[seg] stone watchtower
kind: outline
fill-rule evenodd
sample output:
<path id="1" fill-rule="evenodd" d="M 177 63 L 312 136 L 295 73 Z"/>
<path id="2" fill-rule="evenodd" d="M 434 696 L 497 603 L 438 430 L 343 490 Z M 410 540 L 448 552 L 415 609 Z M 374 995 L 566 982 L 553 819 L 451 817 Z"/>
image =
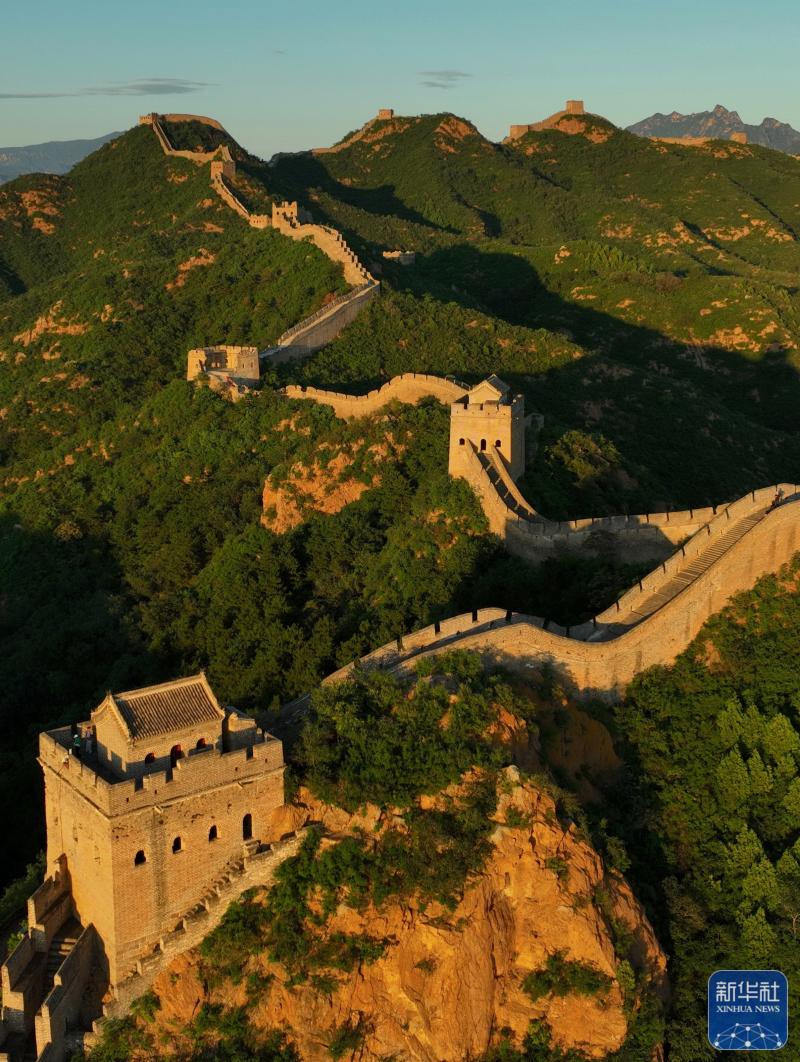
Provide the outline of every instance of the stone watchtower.
<path id="1" fill-rule="evenodd" d="M 72 912 L 82 926 L 95 925 L 111 986 L 123 979 L 144 952 L 154 946 L 202 897 L 208 888 L 261 832 L 271 811 L 284 803 L 282 743 L 259 729 L 251 718 L 219 703 L 203 673 L 195 676 L 121 694 L 108 694 L 75 736 L 69 726 L 41 734 L 39 762 L 44 770 L 48 867 L 58 864 L 70 879 Z"/>
<path id="2" fill-rule="evenodd" d="M 256 383 L 260 377 L 260 365 L 258 348 L 248 346 L 218 345 L 202 348 L 196 348 L 189 351 L 187 357 L 187 368 L 186 379 L 192 381 L 202 374 L 207 374 L 211 380 L 228 380 L 245 385 Z"/>
<path id="3" fill-rule="evenodd" d="M 522 395 L 511 395 L 509 386 L 493 374 L 474 387 L 451 405 L 449 460 L 449 473 L 454 476 L 464 476 L 468 469 L 468 449 L 470 442 L 478 452 L 487 452 L 500 458 L 512 477 L 516 480 L 525 470 L 525 434 L 524 399 Z"/>

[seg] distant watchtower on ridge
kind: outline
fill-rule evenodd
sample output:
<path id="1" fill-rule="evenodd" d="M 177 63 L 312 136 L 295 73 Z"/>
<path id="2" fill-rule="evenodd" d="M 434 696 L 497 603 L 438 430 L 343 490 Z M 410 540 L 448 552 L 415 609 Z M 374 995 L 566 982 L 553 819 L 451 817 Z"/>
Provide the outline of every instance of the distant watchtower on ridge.
<path id="1" fill-rule="evenodd" d="M 492 375 L 451 404 L 449 460 L 449 473 L 453 476 L 463 476 L 467 468 L 467 444 L 472 443 L 478 452 L 496 451 L 514 480 L 523 474 L 525 466 L 525 436 L 524 399 L 522 395 L 512 395 L 509 386 L 496 376 Z"/>

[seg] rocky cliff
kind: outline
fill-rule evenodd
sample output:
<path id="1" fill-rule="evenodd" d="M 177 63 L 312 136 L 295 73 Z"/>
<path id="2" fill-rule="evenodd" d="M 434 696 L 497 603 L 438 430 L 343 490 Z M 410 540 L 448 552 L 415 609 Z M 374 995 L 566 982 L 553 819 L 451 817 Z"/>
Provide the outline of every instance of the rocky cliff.
<path id="1" fill-rule="evenodd" d="M 357 1057 L 461 1061 L 482 1056 L 501 1033 L 520 1044 L 532 1022 L 546 1023 L 554 1045 L 575 1049 L 588 1058 L 601 1058 L 624 1043 L 631 1020 L 645 996 L 665 994 L 665 959 L 642 908 L 623 879 L 608 869 L 575 827 L 559 822 L 552 797 L 508 768 L 497 808 L 490 856 L 454 909 L 410 902 L 360 910 L 340 905 L 326 926 L 325 933 L 365 934 L 391 941 L 381 959 L 329 980 L 323 991 L 312 983 L 290 984 L 283 970 L 263 953 L 250 956 L 241 985 L 226 980 L 212 988 L 198 953 L 186 953 L 158 978 L 154 988 L 161 1002 L 152 1032 L 178 1053 L 187 1046 L 186 1028 L 206 1004 L 247 1008 L 249 1024 L 265 1033 L 283 1028 L 304 1060 L 330 1059 L 330 1046 L 343 1028 L 357 1029 Z M 275 816 L 275 835 L 308 820 L 321 821 L 330 835 L 326 845 L 357 830 L 378 833 L 392 818 L 371 806 L 354 816 L 316 801 L 302 789 L 297 803 Z M 525 977 L 549 965 L 566 972 L 590 969 L 602 987 L 585 995 L 569 985 L 537 995 Z M 261 989 L 257 995 L 247 991 L 254 974 Z"/>

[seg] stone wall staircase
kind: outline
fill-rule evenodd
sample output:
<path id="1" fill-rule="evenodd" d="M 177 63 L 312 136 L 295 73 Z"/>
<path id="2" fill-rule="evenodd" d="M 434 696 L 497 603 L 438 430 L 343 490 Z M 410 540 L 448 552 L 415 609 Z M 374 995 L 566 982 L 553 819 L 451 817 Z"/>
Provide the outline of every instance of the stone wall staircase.
<path id="1" fill-rule="evenodd" d="M 274 346 L 260 353 L 262 360 L 284 360 L 285 356 L 295 357 L 310 353 L 330 341 L 330 335 L 340 331 L 365 307 L 372 296 L 380 293 L 380 283 L 369 272 L 338 230 L 330 226 L 316 224 L 307 215 L 303 220 L 298 216 L 297 203 L 273 204 L 272 216 L 251 213 L 236 195 L 229 182 L 235 175 L 236 165 L 226 145 L 209 152 L 194 152 L 177 150 L 172 146 L 157 114 L 140 117 L 140 123 L 151 127 L 165 155 L 187 159 L 199 165 L 210 164 L 210 184 L 215 193 L 253 228 L 264 229 L 269 227 L 294 240 L 310 240 L 328 257 L 342 267 L 344 276 L 351 289 L 283 333 Z M 333 329 L 324 322 L 335 315 L 339 322 Z M 316 327 L 323 340 L 315 343 L 313 334 Z M 302 334 L 305 341 L 297 343 Z"/>
<path id="2" fill-rule="evenodd" d="M 47 954 L 45 967 L 44 990 L 43 997 L 47 995 L 53 986 L 56 973 L 64 961 L 74 948 L 83 929 L 79 921 L 72 917 L 61 928 L 53 939 Z"/>

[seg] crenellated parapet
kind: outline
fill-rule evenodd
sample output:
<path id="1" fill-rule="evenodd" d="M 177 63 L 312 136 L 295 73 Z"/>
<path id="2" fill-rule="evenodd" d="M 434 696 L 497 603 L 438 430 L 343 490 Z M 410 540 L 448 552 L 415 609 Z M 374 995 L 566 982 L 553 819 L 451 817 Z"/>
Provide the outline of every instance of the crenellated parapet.
<path id="1" fill-rule="evenodd" d="M 583 100 L 567 100 L 563 109 L 542 120 L 532 123 L 511 125 L 507 141 L 513 141 L 532 131 L 542 131 L 558 127 L 562 119 L 569 117 L 578 117 L 586 114 Z"/>
<path id="2" fill-rule="evenodd" d="M 326 682 L 346 678 L 354 666 L 405 668 L 420 656 L 456 648 L 473 649 L 514 666 L 527 667 L 549 662 L 577 692 L 616 697 L 641 669 L 671 662 L 693 638 L 707 618 L 763 574 L 776 571 L 800 549 L 800 487 L 789 483 L 754 491 L 729 504 L 676 511 L 558 521 L 546 520 L 524 498 L 513 479 L 524 467 L 524 411 L 521 398 L 494 376 L 472 388 L 434 377 L 407 374 L 362 397 L 293 386 L 283 389 L 287 397 L 308 399 L 329 405 L 341 418 L 371 414 L 392 400 L 413 401 L 427 393 L 451 404 L 450 472 L 474 487 L 492 532 L 502 538 L 510 552 L 535 562 L 564 549 L 591 548 L 605 536 L 626 560 L 658 559 L 658 565 L 611 606 L 580 627 L 567 629 L 540 618 L 484 609 L 451 618 L 399 638 L 329 676 Z M 304 697 L 289 707 L 289 713 L 304 710 Z"/>
<path id="3" fill-rule="evenodd" d="M 331 259 L 342 265 L 345 279 L 348 283 L 356 287 L 366 284 L 376 284 L 375 280 L 348 245 L 340 233 L 333 227 L 315 224 L 307 212 L 298 207 L 297 202 L 286 202 L 279 205 L 273 204 L 271 226 L 283 234 L 294 240 L 310 240 Z"/>
<path id="4" fill-rule="evenodd" d="M 578 627 L 565 628 L 543 618 L 489 607 L 455 616 L 400 637 L 330 675 L 324 683 L 345 680 L 357 666 L 402 671 L 411 670 L 419 659 L 457 649 L 477 652 L 488 660 L 528 674 L 530 668 L 550 667 L 567 689 L 582 697 L 618 698 L 636 675 L 652 666 L 670 664 L 692 641 L 708 618 L 725 606 L 736 594 L 749 589 L 760 577 L 778 571 L 800 551 L 800 487 L 791 483 L 755 491 L 727 506 L 720 506 L 713 520 L 699 529 L 686 545 L 597 617 Z M 281 709 L 288 720 L 305 712 L 309 701 L 306 695 Z"/>
<path id="5" fill-rule="evenodd" d="M 253 229 L 272 228 L 295 241 L 309 240 L 329 258 L 341 266 L 345 281 L 353 287 L 290 328 L 269 348 L 259 355 L 265 361 L 274 363 L 307 356 L 333 340 L 380 291 L 380 285 L 361 262 L 340 233 L 332 227 L 314 223 L 311 215 L 295 202 L 273 203 L 271 215 L 252 213 L 238 196 L 233 186 L 236 174 L 236 164 L 226 144 L 208 152 L 180 151 L 171 145 L 160 119 L 175 121 L 202 121 L 221 130 L 219 123 L 193 115 L 160 115 L 153 113 L 139 117 L 139 124 L 151 126 L 165 155 L 186 159 L 198 165 L 209 164 L 211 186 L 220 199 Z M 187 359 L 187 380 L 206 374 L 211 387 L 235 400 L 261 375 L 250 363 L 244 371 L 234 371 L 226 366 L 202 367 L 204 362 L 221 360 L 224 351 L 254 351 L 253 347 L 235 347 L 230 345 L 195 349 L 189 352 Z"/>
<path id="6" fill-rule="evenodd" d="M 373 414 L 392 401 L 414 404 L 429 396 L 448 404 L 455 401 L 465 393 L 465 387 L 457 382 L 428 374 L 406 373 L 392 379 L 381 387 L 359 396 L 328 391 L 301 385 L 288 385 L 280 391 L 285 397 L 308 400 L 331 407 L 337 417 L 344 419 L 356 418 Z"/>

